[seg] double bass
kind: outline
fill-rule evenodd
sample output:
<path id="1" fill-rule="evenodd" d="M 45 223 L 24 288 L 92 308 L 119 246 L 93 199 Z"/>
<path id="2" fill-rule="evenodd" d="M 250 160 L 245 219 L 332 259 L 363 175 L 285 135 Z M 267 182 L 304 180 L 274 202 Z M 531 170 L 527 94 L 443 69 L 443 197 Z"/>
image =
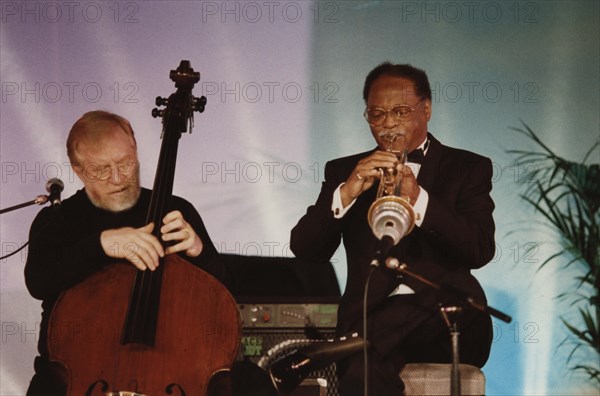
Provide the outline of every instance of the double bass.
<path id="1" fill-rule="evenodd" d="M 61 364 L 61 376 L 67 387 L 68 396 L 183 395 L 193 396 L 206 395 L 212 376 L 230 369 L 237 355 L 241 336 L 240 316 L 235 300 L 225 287 L 213 277 L 176 254 L 164 256 L 156 271 L 140 271 L 128 262 L 113 262 L 62 294 L 58 299 L 51 314 L 48 333 L 48 347 L 50 360 Z M 189 61 L 182 61 L 177 69 L 170 72 L 170 79 L 175 82 L 176 91 L 166 99 L 158 97 L 156 103 L 163 110 L 153 109 L 152 115 L 163 119 L 163 139 L 146 223 L 162 224 L 162 219 L 168 211 L 172 193 L 178 142 L 183 132 L 191 131 L 194 111 L 202 112 L 206 103 L 205 97 L 197 98 L 192 95 L 192 87 L 200 80 L 200 74 L 191 68 Z M 159 227 L 154 227 L 154 235 L 161 241 Z"/>

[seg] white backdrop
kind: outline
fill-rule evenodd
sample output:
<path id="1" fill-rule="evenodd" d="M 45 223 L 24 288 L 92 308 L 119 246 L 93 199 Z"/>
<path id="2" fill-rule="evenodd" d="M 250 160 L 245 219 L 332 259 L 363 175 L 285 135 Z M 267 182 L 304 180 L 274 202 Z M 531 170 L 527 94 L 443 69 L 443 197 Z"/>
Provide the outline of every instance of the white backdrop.
<path id="1" fill-rule="evenodd" d="M 537 272 L 538 265 L 553 251 L 553 236 L 541 227 L 529 230 L 534 215 L 518 198 L 518 183 L 528 170 L 513 167 L 505 150 L 529 145 L 509 128 L 525 120 L 560 156 L 579 161 L 599 135 L 599 7 L 596 1 L 427 1 L 7 1 L 1 1 L 0 60 L 1 208 L 27 201 L 42 193 L 47 180 L 57 176 L 65 182 L 65 197 L 82 187 L 69 167 L 64 143 L 71 124 L 84 112 L 101 107 L 130 118 L 137 135 L 144 186 L 151 186 L 159 148 L 160 122 L 149 116 L 156 96 L 167 96 L 175 89 L 167 75 L 185 58 L 202 74 L 195 93 L 209 99 L 205 112 L 196 116 L 194 132 L 181 138 L 174 192 L 191 200 L 203 217 L 219 251 L 250 255 L 287 256 L 290 230 L 317 196 L 326 160 L 368 149 L 375 146 L 363 118 L 362 85 L 367 72 L 383 60 L 412 64 L 427 70 L 434 92 L 431 132 L 444 142 L 489 156 L 495 164 L 494 191 L 498 252 L 492 263 L 475 273 L 489 294 L 490 304 L 514 316 L 510 325 L 495 321 L 495 338 L 490 360 L 485 367 L 488 394 L 597 394 L 597 389 L 567 368 L 568 347 L 557 347 L 566 335 L 558 318 L 573 309 L 554 297 L 572 287 L 573 272 L 550 268 Z M 32 370 L 41 304 L 29 296 L 22 280 L 26 251 L 0 263 L 0 311 L 2 327 L 0 395 L 24 395 Z M 2 256 L 26 242 L 28 227 L 40 207 L 31 207 L 1 216 Z M 342 289 L 346 279 L 344 254 L 340 249 L 333 260 Z"/>

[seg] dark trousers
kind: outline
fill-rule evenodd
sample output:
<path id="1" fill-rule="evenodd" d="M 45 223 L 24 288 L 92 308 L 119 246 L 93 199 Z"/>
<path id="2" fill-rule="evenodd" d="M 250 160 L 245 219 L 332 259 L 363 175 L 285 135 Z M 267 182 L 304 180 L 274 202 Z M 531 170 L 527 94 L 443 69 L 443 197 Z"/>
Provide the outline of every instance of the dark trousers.
<path id="1" fill-rule="evenodd" d="M 30 382 L 27 392 L 27 396 L 62 396 L 66 395 L 66 388 L 65 384 L 57 379 L 53 374 L 50 363 L 45 359 L 40 356 L 36 357 L 34 362 L 35 374 Z"/>
<path id="2" fill-rule="evenodd" d="M 404 386 L 399 376 L 400 371 L 405 364 L 422 362 L 437 363 L 452 363 L 452 353 L 450 332 L 440 313 L 437 303 L 428 304 L 418 300 L 415 295 L 403 295 L 390 298 L 368 316 L 368 339 L 370 346 L 368 360 L 369 369 L 367 377 L 369 384 L 369 396 L 388 395 L 402 395 Z M 493 337 L 491 319 L 487 314 L 464 307 L 458 318 L 460 362 L 482 367 L 488 359 Z M 358 353 L 337 362 L 340 396 L 364 396 L 364 354 Z M 363 334 L 362 321 L 357 321 L 351 327 L 351 331 Z"/>

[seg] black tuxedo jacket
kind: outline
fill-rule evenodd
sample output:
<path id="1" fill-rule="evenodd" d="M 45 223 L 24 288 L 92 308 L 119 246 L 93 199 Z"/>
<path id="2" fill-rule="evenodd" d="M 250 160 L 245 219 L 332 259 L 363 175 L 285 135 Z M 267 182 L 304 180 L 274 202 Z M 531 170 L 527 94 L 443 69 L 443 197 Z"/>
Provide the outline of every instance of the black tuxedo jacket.
<path id="1" fill-rule="evenodd" d="M 492 185 L 492 165 L 489 159 L 467 151 L 444 146 L 430 134 L 430 142 L 428 150 L 417 179 L 419 185 L 429 193 L 429 201 L 422 225 L 415 228 L 392 249 L 390 254 L 408 264 L 411 270 L 433 281 L 457 287 L 480 301 L 485 302 L 484 292 L 470 271 L 483 266 L 493 258 L 495 250 L 493 212 L 494 204 L 490 196 Z M 311 206 L 291 232 L 291 249 L 297 257 L 304 259 L 330 259 L 343 239 L 347 257 L 348 274 L 346 288 L 338 309 L 338 333 L 345 334 L 361 317 L 363 293 L 370 263 L 379 244 L 368 224 L 367 212 L 376 197 L 377 183 L 358 197 L 355 203 L 342 219 L 335 219 L 331 210 L 333 193 L 342 182 L 346 181 L 358 161 L 372 153 L 374 150 L 327 162 L 325 169 L 325 180 L 315 205 Z M 435 303 L 436 295 L 431 288 L 409 277 L 403 277 L 391 270 L 379 269 L 373 275 L 369 288 L 369 312 L 379 307 L 402 281 L 414 290 L 417 297 Z M 403 309 L 399 304 L 385 304 L 391 315 L 398 309 Z"/>

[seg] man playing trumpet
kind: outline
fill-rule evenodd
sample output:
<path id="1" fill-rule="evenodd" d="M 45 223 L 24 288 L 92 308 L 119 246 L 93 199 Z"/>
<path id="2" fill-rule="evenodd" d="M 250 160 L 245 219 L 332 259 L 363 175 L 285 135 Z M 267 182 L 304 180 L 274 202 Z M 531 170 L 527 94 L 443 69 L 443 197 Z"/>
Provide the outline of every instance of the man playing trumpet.
<path id="1" fill-rule="evenodd" d="M 329 260 L 343 240 L 347 256 L 348 275 L 346 289 L 339 305 L 337 331 L 340 336 L 354 333 L 363 334 L 363 294 L 371 262 L 380 243 L 368 221 L 368 210 L 376 199 L 382 170 L 395 170 L 402 175 L 400 197 L 410 205 L 414 215 L 414 228 L 390 249 L 389 255 L 407 264 L 413 271 L 432 281 L 457 288 L 485 304 L 485 294 L 470 271 L 486 265 L 493 257 L 495 251 L 493 210 L 494 204 L 490 196 L 492 185 L 492 165 L 489 159 L 470 152 L 445 146 L 429 133 L 427 126 L 432 114 L 431 90 L 425 72 L 412 66 L 383 63 L 371 71 L 365 81 L 363 96 L 366 103 L 365 117 L 378 147 L 370 151 L 330 161 L 325 168 L 325 179 L 317 201 L 300 220 L 291 233 L 291 248 L 297 257 L 308 260 Z M 369 287 L 368 304 L 369 379 L 371 395 L 401 395 L 404 388 L 398 374 L 404 365 L 411 362 L 451 362 L 450 333 L 439 312 L 440 294 L 416 280 L 383 268 L 373 272 Z M 492 338 L 491 318 L 487 314 L 466 308 L 459 318 L 461 362 L 482 367 L 488 359 Z M 341 396 L 364 394 L 364 361 L 362 353 L 353 353 L 337 362 Z M 397 152 L 408 151 L 407 162 L 399 160 Z"/>

